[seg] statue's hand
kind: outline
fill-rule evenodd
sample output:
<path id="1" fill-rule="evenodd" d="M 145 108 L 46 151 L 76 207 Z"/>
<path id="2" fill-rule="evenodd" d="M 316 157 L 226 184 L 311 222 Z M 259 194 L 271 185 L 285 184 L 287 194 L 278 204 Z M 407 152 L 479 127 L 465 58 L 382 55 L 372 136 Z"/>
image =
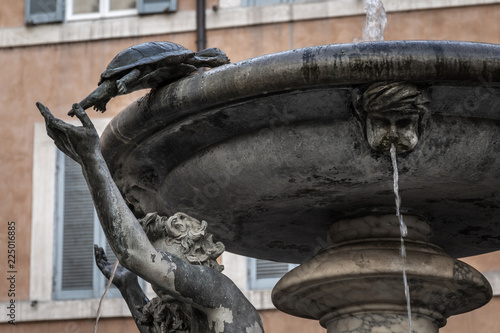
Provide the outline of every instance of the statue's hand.
<path id="1" fill-rule="evenodd" d="M 51 113 L 49 109 L 38 101 L 37 106 L 40 112 L 45 119 L 47 134 L 53 139 L 56 146 L 63 152 L 78 163 L 81 164 L 84 159 L 91 157 L 100 150 L 100 143 L 98 134 L 89 118 L 79 104 L 73 104 L 72 110 L 77 117 L 81 122 L 83 126 L 78 127 L 68 124 L 61 120 L 54 117 Z"/>
<path id="2" fill-rule="evenodd" d="M 131 272 L 122 266 L 118 264 L 112 283 L 119 289 L 124 288 L 138 282 L 137 281 L 137 275 Z M 96 264 L 104 276 L 108 279 L 110 278 L 113 270 L 114 265 L 109 262 L 102 247 L 97 246 L 99 245 L 94 245 L 94 251 Z"/>

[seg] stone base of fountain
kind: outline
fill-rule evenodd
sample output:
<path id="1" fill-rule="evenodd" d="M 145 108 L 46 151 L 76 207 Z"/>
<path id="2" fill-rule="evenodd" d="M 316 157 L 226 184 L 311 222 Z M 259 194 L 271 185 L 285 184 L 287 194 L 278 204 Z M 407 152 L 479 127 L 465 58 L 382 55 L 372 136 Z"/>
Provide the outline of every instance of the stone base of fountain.
<path id="1" fill-rule="evenodd" d="M 360 333 L 397 333 L 408 332 L 409 328 L 409 321 L 406 313 L 388 312 L 382 312 L 362 313 L 355 313 L 338 318 L 327 326 L 327 332 Z M 435 320 L 426 316 L 418 315 L 412 315 L 412 332 L 438 333 L 438 326 Z"/>
<path id="2" fill-rule="evenodd" d="M 438 247 L 428 242 L 431 232 L 429 225 L 421 218 L 414 216 L 405 216 L 405 222 L 408 228 L 408 235 L 405 239 L 406 259 L 401 256 L 401 238 L 397 217 L 386 215 L 380 216 L 376 215 L 334 222 L 329 231 L 329 241 L 331 245 L 322 250 L 313 257 L 284 276 L 273 290 L 273 302 L 278 309 L 295 316 L 319 320 L 329 333 L 408 332 L 409 321 L 402 270 L 405 266 L 410 291 L 412 328 L 413 333 L 433 333 L 446 324 L 446 317 L 472 310 L 486 304 L 492 297 L 491 287 L 486 279 L 472 267 L 451 257 Z"/>

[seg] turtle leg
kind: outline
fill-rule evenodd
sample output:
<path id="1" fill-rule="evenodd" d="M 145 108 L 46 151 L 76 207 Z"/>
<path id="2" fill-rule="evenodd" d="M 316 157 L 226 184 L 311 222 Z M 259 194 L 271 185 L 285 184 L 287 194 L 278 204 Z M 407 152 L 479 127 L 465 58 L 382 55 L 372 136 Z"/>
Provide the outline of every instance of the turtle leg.
<path id="1" fill-rule="evenodd" d="M 135 81 L 140 77 L 141 73 L 140 69 L 135 68 L 121 78 L 116 81 L 117 89 L 118 87 L 118 92 L 120 95 L 128 93 L 128 89 L 127 86 L 131 83 Z"/>
<path id="2" fill-rule="evenodd" d="M 106 104 L 111 98 L 117 96 L 118 92 L 116 84 L 114 80 L 105 80 L 91 93 L 85 98 L 80 102 L 80 106 L 85 110 L 93 106 L 99 110 L 103 111 L 104 113 Z M 70 116 L 74 116 L 74 112 L 69 110 L 68 115 Z"/>
<path id="3" fill-rule="evenodd" d="M 97 111 L 101 111 L 103 114 L 106 110 L 106 106 L 108 102 L 109 102 L 111 98 L 107 98 L 94 104 L 94 109 Z"/>

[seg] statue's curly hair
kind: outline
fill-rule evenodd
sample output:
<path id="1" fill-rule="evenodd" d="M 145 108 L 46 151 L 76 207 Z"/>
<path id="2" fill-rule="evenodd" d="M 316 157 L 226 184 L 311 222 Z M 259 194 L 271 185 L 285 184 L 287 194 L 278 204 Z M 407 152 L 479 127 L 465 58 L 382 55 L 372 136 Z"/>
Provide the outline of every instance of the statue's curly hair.
<path id="1" fill-rule="evenodd" d="M 224 245 L 220 242 L 213 243 L 213 235 L 207 232 L 207 222 L 198 220 L 183 213 L 176 213 L 170 217 L 160 216 L 156 213 L 149 213 L 143 218 L 139 220 L 141 225 L 150 241 L 154 242 L 163 238 L 168 245 L 178 244 L 183 248 L 183 252 L 188 260 L 191 264 L 208 266 L 215 269 L 220 272 L 223 270 L 223 266 L 218 264 L 216 260 L 225 250 Z"/>

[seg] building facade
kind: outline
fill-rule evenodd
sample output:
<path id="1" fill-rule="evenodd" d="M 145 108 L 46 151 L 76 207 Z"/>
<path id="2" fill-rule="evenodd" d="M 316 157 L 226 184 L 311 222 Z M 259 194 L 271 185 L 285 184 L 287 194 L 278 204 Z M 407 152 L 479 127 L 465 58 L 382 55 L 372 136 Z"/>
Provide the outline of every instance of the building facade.
<path id="1" fill-rule="evenodd" d="M 197 46 L 196 19 L 196 0 L 147 1 L 81 0 L 27 0 L 5 2 L 0 12 L 0 99 L 2 106 L 0 128 L 0 176 L 2 228 L 0 232 L 2 278 L 0 282 L 0 331 L 5 332 L 88 332 L 93 329 L 96 311 L 105 282 L 95 269 L 88 244 L 96 243 L 105 246 L 92 210 L 85 208 L 88 202 L 74 202 L 86 189 L 78 183 L 78 170 L 60 154 L 45 133 L 43 121 L 34 104 L 41 100 L 57 117 L 73 122 L 66 114 L 73 102 L 78 102 L 94 89 L 101 73 L 116 54 L 126 47 L 146 41 L 169 40 L 194 50 Z M 206 0 L 206 47 L 219 47 L 234 62 L 270 53 L 310 46 L 334 43 L 349 43 L 361 37 L 364 20 L 363 2 L 359 0 L 288 1 L 284 0 Z M 388 19 L 385 40 L 455 40 L 500 44 L 500 1 L 472 0 L 399 0 L 385 0 Z M 222 259 L 227 273 L 244 292 L 261 313 L 267 332 L 326 332 L 317 322 L 290 317 L 275 310 L 270 299 L 270 289 L 274 280 L 273 275 L 265 276 L 266 264 L 227 253 Z M 466 333 L 475 329 L 487 332 L 500 332 L 500 320 L 494 315 L 500 311 L 500 297 L 496 296 L 488 305 L 470 313 L 450 318 L 442 332 Z M 99 331 L 138 332 L 124 303 L 113 290 L 103 304 Z M 493 285 L 495 295 L 500 295 L 500 254 L 491 254 L 463 259 L 485 274 Z M 101 132 L 111 117 L 147 92 L 140 91 L 113 99 L 104 114 L 87 111 Z"/>

